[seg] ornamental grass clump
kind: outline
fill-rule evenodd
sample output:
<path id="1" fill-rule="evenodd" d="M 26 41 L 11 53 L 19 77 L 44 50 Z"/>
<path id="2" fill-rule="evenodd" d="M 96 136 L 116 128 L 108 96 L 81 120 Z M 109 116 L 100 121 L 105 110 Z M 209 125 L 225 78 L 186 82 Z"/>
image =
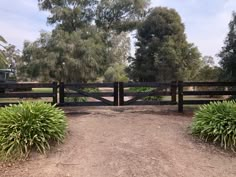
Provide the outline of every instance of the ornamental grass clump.
<path id="1" fill-rule="evenodd" d="M 216 144 L 220 144 L 224 149 L 230 149 L 235 152 L 236 150 L 236 102 L 234 101 L 225 101 L 223 102 L 213 102 L 209 104 L 201 106 L 199 111 L 195 113 L 193 122 L 191 128 L 192 134 L 197 136 L 206 141 L 207 142 L 211 142 Z"/>
<path id="2" fill-rule="evenodd" d="M 65 118 L 64 112 L 58 108 L 47 103 L 39 102 L 23 102 L 17 105 L 11 105 L 7 107 L 0 108 L 0 155 L 2 159 L 9 159 L 26 158 L 33 149 L 41 153 L 46 153 L 50 148 L 51 143 L 62 142 L 65 136 L 67 124 Z"/>

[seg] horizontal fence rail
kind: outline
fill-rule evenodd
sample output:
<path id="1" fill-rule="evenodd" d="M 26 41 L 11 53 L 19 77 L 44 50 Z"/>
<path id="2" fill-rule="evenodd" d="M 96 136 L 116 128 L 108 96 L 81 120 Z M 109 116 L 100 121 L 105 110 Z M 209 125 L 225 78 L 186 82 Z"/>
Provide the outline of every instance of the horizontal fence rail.
<path id="1" fill-rule="evenodd" d="M 128 105 L 173 105 L 177 104 L 176 99 L 176 90 L 177 86 L 176 82 L 166 83 L 143 82 L 142 82 L 138 83 L 119 83 L 119 87 L 120 103 L 121 106 Z M 152 90 L 148 91 L 135 91 L 136 92 L 128 90 L 131 88 L 137 88 L 137 90 L 140 88 L 148 88 Z M 163 96 L 168 96 L 172 97 L 170 101 L 165 101 L 161 100 L 162 95 Z M 149 97 L 156 97 L 157 100 L 147 100 L 147 98 L 151 98 Z M 128 101 L 124 99 L 128 97 Z M 159 101 L 158 99 L 159 96 Z"/>
<path id="2" fill-rule="evenodd" d="M 183 106 L 186 105 L 193 105 L 208 104 L 212 102 L 221 102 L 225 100 L 224 96 L 231 96 L 236 95 L 236 89 L 235 91 L 236 83 L 236 82 L 185 82 L 179 81 L 178 84 L 178 110 L 179 112 L 183 112 Z M 198 100 L 192 98 L 190 99 L 185 99 L 185 96 L 198 96 Z M 190 87 L 197 88 L 196 90 L 186 91 L 187 90 L 185 89 Z M 199 96 L 208 96 L 208 99 L 204 99 Z M 228 98 L 230 97 L 225 97 Z"/>
<path id="3" fill-rule="evenodd" d="M 118 84 L 117 82 L 115 83 L 76 83 L 70 84 L 60 83 L 59 87 L 60 99 L 59 105 L 62 106 L 118 106 Z M 105 88 L 111 90 L 109 91 L 101 91 L 103 90 L 100 90 Z M 89 90 L 87 89 L 97 89 L 95 90 Z"/>
<path id="4" fill-rule="evenodd" d="M 46 101 L 53 104 L 57 104 L 58 100 L 57 91 L 58 86 L 56 81 L 52 83 L 14 83 L 10 84 L 0 83 L 0 91 L 1 89 L 0 95 L 0 106 L 5 106 L 11 104 L 17 104 L 24 99 L 38 99 L 49 98 L 52 100 L 50 101 Z M 40 92 L 32 92 L 32 88 L 33 90 L 35 88 L 39 89 L 44 88 L 49 88 L 51 91 L 47 93 Z M 11 100 L 14 98 L 16 98 L 16 100 Z M 3 100 L 2 102 L 1 100 L 2 98 Z"/>

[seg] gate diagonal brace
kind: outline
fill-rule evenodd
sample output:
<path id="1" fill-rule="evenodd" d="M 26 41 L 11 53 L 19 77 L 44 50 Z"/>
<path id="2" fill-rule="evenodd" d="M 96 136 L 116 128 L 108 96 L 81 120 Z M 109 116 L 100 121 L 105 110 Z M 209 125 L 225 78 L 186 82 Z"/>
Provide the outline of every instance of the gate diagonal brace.
<path id="1" fill-rule="evenodd" d="M 85 92 L 81 90 L 77 91 L 77 93 L 78 93 L 85 96 L 90 97 L 92 97 L 98 100 L 99 100 L 104 103 L 108 105 L 113 105 L 113 102 L 110 101 L 101 97 L 94 95 L 93 93 Z"/>
<path id="2" fill-rule="evenodd" d="M 159 93 L 159 89 L 161 88 L 158 88 L 154 90 L 149 92 L 145 92 L 137 93 L 139 94 L 135 97 L 127 101 L 126 100 L 126 104 L 130 104 L 144 97 L 151 96 L 153 94 L 158 94 Z"/>

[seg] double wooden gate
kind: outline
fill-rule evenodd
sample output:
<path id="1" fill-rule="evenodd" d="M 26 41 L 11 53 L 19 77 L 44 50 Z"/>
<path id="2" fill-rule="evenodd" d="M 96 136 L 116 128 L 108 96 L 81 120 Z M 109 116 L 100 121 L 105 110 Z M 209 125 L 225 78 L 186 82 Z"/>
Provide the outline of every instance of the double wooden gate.
<path id="1" fill-rule="evenodd" d="M 173 105 L 177 104 L 176 100 L 177 88 L 177 82 L 167 83 L 130 83 L 116 82 L 114 83 L 105 83 L 75 84 L 68 84 L 60 83 L 59 88 L 59 96 L 60 94 L 59 104 L 62 106 L 113 106 L 136 105 Z M 168 100 L 163 100 L 160 98 L 168 96 L 171 98 Z"/>

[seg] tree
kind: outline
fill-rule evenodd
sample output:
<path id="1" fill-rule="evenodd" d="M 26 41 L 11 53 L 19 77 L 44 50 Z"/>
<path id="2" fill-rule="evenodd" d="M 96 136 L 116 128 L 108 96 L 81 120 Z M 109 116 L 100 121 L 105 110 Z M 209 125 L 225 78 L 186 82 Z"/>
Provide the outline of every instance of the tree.
<path id="1" fill-rule="evenodd" d="M 3 50 L 4 52 L 5 46 L 6 42 L 7 43 L 5 39 L 0 35 L 0 69 L 3 68 L 5 68 L 7 65 L 7 60 L 5 56 Z"/>
<path id="2" fill-rule="evenodd" d="M 219 77 L 221 72 L 221 68 L 215 65 L 214 58 L 210 56 L 204 56 L 202 59 L 202 63 L 198 74 L 195 79 L 195 80 L 200 81 L 207 82 L 214 81 L 218 81 L 219 79 Z"/>
<path id="3" fill-rule="evenodd" d="M 148 7 L 150 0 L 52 0 L 38 0 L 40 9 L 48 11 L 52 14 L 48 19 L 48 24 L 55 24 L 62 29 L 70 32 L 75 31 L 89 25 L 93 24 L 95 20 L 98 29 L 99 28 L 105 29 L 107 32 L 111 30 L 117 30 L 121 31 L 126 30 L 133 29 L 138 19 L 145 15 L 145 9 Z"/>
<path id="4" fill-rule="evenodd" d="M 125 71 L 126 67 L 127 66 L 121 63 L 116 63 L 114 64 L 108 68 L 104 74 L 104 81 L 107 82 L 127 82 L 129 80 Z"/>
<path id="5" fill-rule="evenodd" d="M 28 42 L 25 43 L 23 52 L 21 69 L 21 73 L 25 73 L 33 79 L 43 80 L 44 81 L 53 80 L 69 82 L 83 82 L 92 81 L 96 79 L 103 71 L 104 74 L 105 70 L 104 65 L 106 65 L 106 61 L 104 61 L 104 54 L 105 48 L 102 41 L 102 34 L 98 33 L 97 32 L 95 27 L 93 30 L 91 29 L 85 33 L 81 31 L 76 31 L 71 33 L 60 30 L 56 30 L 51 34 L 46 33 L 42 33 L 40 38 L 36 41 L 32 43 Z"/>
<path id="6" fill-rule="evenodd" d="M 20 56 L 20 52 L 14 45 L 10 44 L 8 44 L 6 40 L 1 36 L 0 37 L 0 69 L 4 68 L 5 69 L 9 67 L 13 68 L 14 70 L 15 68 L 15 64 L 17 60 L 18 60 Z"/>
<path id="7" fill-rule="evenodd" d="M 141 19 L 145 16 L 147 12 L 147 8 L 150 3 L 150 0 L 100 0 L 97 7 L 95 20 L 97 25 L 97 26 L 102 28 L 106 31 L 114 30 L 118 32 L 127 31 L 135 29 L 139 23 Z"/>
<path id="8" fill-rule="evenodd" d="M 135 80 L 142 81 L 160 81 L 183 80 L 190 80 L 196 76 L 200 63 L 200 54 L 198 50 L 194 45 L 187 42 L 186 37 L 184 33 L 184 25 L 181 21 L 179 14 L 173 9 L 158 7 L 160 8 L 154 8 L 141 25 L 138 29 L 136 38 L 137 38 L 135 58 L 130 58 L 130 68 L 129 68 L 131 77 Z"/>
<path id="9" fill-rule="evenodd" d="M 222 51 L 220 52 L 219 56 L 221 59 L 220 64 L 223 70 L 222 74 L 221 79 L 225 81 L 236 81 L 236 13 L 234 12 L 233 11 L 232 18 L 232 19 L 229 24 L 229 32 L 226 38 L 224 43 L 225 45 L 226 46 L 222 47 Z"/>
<path id="10" fill-rule="evenodd" d="M 109 60 L 109 62 L 112 66 L 115 63 L 126 64 L 127 59 L 130 55 L 131 42 L 130 40 L 129 33 L 125 32 L 119 33 L 121 34 L 117 34 L 114 32 L 110 32 L 109 36 L 110 36 L 109 40 L 109 44 L 107 47 L 107 56 Z"/>
<path id="11" fill-rule="evenodd" d="M 54 24 L 55 28 L 50 35 L 48 34 L 42 34 L 40 38 L 33 43 L 26 42 L 24 46 L 23 55 L 19 69 L 22 73 L 22 77 L 30 76 L 31 79 L 48 80 L 54 79 L 54 80 L 70 82 L 83 82 L 94 81 L 98 77 L 103 76 L 106 71 L 116 63 L 123 65 L 129 54 L 130 46 L 130 40 L 127 32 L 122 32 L 133 28 L 133 24 L 143 15 L 148 4 L 149 0 L 124 0 L 120 1 L 116 0 L 103 0 L 99 1 L 95 0 L 52 0 L 38 0 L 40 9 L 51 12 L 48 18 L 48 24 Z M 109 26 L 106 25 L 108 21 Z"/>
<path id="12" fill-rule="evenodd" d="M 98 1 L 96 0 L 38 0 L 39 6 L 41 10 L 49 11 L 51 15 L 48 17 L 47 22 L 50 24 L 55 24 L 59 28 L 62 30 L 69 32 L 75 31 L 91 24 L 94 20 L 96 13 L 96 8 Z"/>

